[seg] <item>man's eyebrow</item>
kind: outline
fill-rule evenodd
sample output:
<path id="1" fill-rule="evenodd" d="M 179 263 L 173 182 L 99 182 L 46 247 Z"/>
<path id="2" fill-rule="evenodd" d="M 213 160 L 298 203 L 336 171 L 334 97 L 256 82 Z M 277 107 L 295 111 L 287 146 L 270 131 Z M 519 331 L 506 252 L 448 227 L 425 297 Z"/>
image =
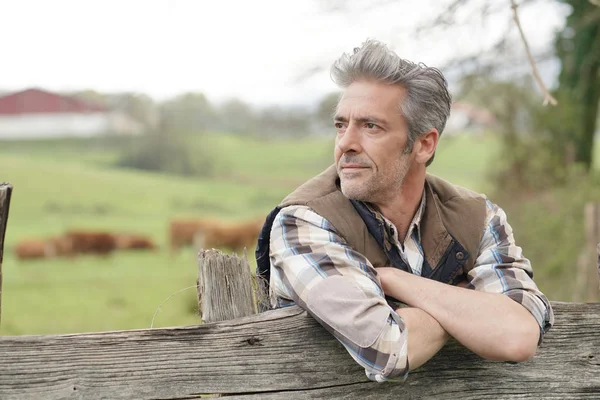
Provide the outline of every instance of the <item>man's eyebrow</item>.
<path id="1" fill-rule="evenodd" d="M 354 118 L 354 120 L 360 123 L 374 123 L 378 124 L 385 125 L 388 123 L 383 119 L 372 116 L 368 116 L 367 114 L 367 116 L 356 118 Z M 339 114 L 334 116 L 334 121 L 347 122 L 348 122 L 348 118 Z"/>

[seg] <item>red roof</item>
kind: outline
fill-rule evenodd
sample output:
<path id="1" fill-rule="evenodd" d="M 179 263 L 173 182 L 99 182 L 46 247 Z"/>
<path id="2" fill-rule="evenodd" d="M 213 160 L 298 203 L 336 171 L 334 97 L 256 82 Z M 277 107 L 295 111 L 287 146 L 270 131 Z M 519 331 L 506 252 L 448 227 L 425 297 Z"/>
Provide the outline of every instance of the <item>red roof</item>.
<path id="1" fill-rule="evenodd" d="M 104 107 L 90 103 L 74 97 L 61 95 L 38 89 L 28 89 L 0 97 L 0 115 L 8 115 L 38 113 L 77 113 L 100 112 L 107 111 Z"/>

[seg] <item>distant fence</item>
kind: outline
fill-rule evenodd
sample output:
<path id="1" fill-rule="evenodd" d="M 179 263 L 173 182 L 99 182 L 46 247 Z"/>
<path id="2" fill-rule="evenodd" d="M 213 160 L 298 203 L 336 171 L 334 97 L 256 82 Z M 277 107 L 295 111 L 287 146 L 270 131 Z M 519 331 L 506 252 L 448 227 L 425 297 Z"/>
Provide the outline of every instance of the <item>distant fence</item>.
<path id="1" fill-rule="evenodd" d="M 343 346 L 300 308 L 292 307 L 253 315 L 257 308 L 247 303 L 254 303 L 251 280 L 240 273 L 248 264 L 214 251 L 200 253 L 198 279 L 199 305 L 205 320 L 237 318 L 219 322 L 209 322 L 197 326 L 80 334 L 0 337 L 0 399 L 190 399 L 204 397 L 220 397 L 266 399 L 326 398 L 367 399 L 400 399 L 404 398 L 447 399 L 561 398 L 600 399 L 600 304 L 553 302 L 556 320 L 555 325 L 546 336 L 536 356 L 530 361 L 518 364 L 485 361 L 454 341 L 445 346 L 434 358 L 415 371 L 402 383 L 374 383 L 367 379 L 362 368 L 352 359 Z"/>

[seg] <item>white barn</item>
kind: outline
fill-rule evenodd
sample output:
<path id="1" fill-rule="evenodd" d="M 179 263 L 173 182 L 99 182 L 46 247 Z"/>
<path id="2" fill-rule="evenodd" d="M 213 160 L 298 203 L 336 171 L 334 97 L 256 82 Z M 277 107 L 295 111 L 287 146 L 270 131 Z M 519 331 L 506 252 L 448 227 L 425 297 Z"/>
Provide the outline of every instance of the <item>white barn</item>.
<path id="1" fill-rule="evenodd" d="M 141 133 L 142 125 L 124 113 L 93 104 L 74 97 L 61 95 L 38 89 L 28 89 L 23 91 L 5 95 L 0 97 L 0 139 L 32 139 L 78 137 L 90 137 L 110 134 L 121 135 L 129 135 Z"/>

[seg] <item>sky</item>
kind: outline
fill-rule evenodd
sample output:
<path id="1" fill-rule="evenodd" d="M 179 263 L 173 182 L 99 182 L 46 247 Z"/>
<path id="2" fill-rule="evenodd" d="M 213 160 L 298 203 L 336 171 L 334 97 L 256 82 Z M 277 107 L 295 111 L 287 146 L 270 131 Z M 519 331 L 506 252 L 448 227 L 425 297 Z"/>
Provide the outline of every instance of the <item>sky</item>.
<path id="1" fill-rule="evenodd" d="M 451 30 L 434 29 L 425 35 L 415 36 L 415 27 L 432 25 L 434 16 L 451 0 L 409 0 L 383 1 L 323 0 L 49 0 L 0 0 L 0 90 L 20 90 L 29 86 L 59 91 L 92 89 L 104 92 L 132 91 L 145 93 L 160 100 L 188 91 L 203 92 L 210 100 L 218 102 L 235 97 L 256 105 L 309 104 L 337 89 L 329 77 L 329 67 L 343 52 L 350 52 L 368 38 L 378 39 L 386 43 L 402 57 L 439 68 L 453 58 L 474 51 L 483 51 L 510 26 L 514 26 L 508 0 L 496 3 L 506 5 L 485 23 L 465 9 L 461 14 L 464 24 Z M 554 31 L 562 26 L 567 9 L 552 0 L 519 7 L 521 21 L 534 54 L 541 53 L 550 45 Z M 526 56 L 522 43 L 516 43 L 514 54 L 526 63 Z M 556 69 L 542 67 L 546 79 L 552 80 Z M 344 4 L 344 10 L 336 9 L 338 4 Z"/>

